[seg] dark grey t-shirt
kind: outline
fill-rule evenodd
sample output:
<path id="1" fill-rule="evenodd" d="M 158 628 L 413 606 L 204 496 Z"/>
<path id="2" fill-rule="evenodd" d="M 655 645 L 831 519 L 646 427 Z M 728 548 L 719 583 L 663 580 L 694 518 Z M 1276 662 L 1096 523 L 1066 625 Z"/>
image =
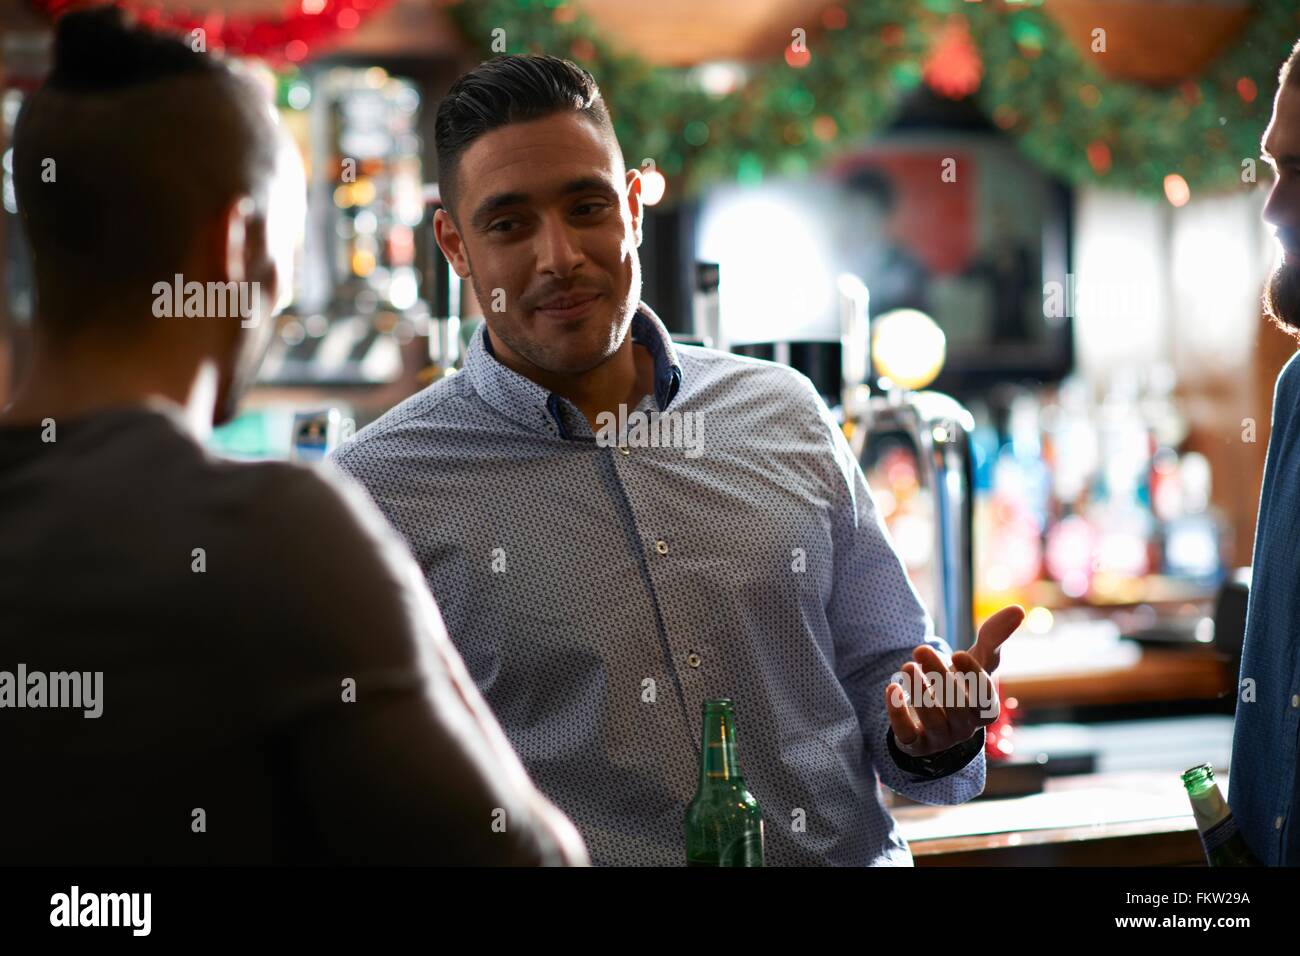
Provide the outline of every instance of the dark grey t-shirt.
<path id="1" fill-rule="evenodd" d="M 533 787 L 453 649 L 416 564 L 363 492 L 331 466 L 230 462 L 209 455 L 186 430 L 177 407 L 163 405 L 114 409 L 56 426 L 55 442 L 42 441 L 42 427 L 0 427 L 0 750 L 5 774 L 0 790 L 0 863 L 199 863 L 349 861 L 455 863 L 557 863 L 567 824 Z M 79 707 L 52 707 L 56 673 L 81 672 L 88 690 L 102 671 L 98 701 Z"/>

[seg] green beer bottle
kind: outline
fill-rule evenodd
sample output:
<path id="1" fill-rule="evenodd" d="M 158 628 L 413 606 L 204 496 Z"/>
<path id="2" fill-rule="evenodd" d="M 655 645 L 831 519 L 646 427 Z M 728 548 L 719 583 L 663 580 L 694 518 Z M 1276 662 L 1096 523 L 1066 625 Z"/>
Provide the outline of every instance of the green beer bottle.
<path id="1" fill-rule="evenodd" d="M 759 867 L 764 865 L 764 831 L 761 811 L 755 799 L 747 790 L 736 756 L 735 722 L 731 699 L 710 699 L 703 702 L 703 727 L 698 791 L 686 811 L 687 866 Z"/>
<path id="2" fill-rule="evenodd" d="M 1202 764 L 1187 770 L 1181 776 L 1189 797 L 1209 866 L 1261 866 L 1259 862 L 1251 852 L 1235 823 L 1233 816 L 1214 779 L 1212 765 Z"/>

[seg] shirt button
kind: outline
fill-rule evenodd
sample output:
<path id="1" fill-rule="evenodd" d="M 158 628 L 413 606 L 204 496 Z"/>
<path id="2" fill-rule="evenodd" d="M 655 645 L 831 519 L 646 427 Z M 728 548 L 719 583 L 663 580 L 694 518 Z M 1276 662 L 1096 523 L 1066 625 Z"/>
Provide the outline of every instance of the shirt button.
<path id="1" fill-rule="evenodd" d="M 1294 695 L 1291 699 L 1291 704 L 1293 708 L 1300 708 L 1300 695 Z"/>
<path id="2" fill-rule="evenodd" d="M 656 552 L 661 555 L 666 555 L 668 552 L 668 547 L 667 542 L 661 539 L 656 541 L 655 546 Z"/>
<path id="3" fill-rule="evenodd" d="M 630 456 L 630 449 L 625 445 L 618 446 L 619 453 L 625 456 Z"/>
<path id="4" fill-rule="evenodd" d="M 1284 820 L 1284 816 L 1278 816 L 1275 820 L 1274 825 L 1276 829 L 1281 830 Z"/>
<path id="5" fill-rule="evenodd" d="M 701 657 L 697 654 L 692 652 L 687 655 L 687 662 L 690 667 L 695 668 L 699 668 L 702 662 Z"/>

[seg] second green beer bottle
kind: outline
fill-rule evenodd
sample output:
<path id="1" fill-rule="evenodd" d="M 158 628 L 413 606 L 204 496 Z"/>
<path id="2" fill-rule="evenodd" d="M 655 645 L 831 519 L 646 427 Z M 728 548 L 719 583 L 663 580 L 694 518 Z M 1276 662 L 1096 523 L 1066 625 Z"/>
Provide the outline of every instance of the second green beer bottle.
<path id="1" fill-rule="evenodd" d="M 1213 770 L 1211 764 L 1202 764 L 1185 771 L 1181 777 L 1190 799 L 1195 819 L 1209 866 L 1260 866 L 1260 862 L 1251 852 L 1236 824 L 1230 809 L 1214 779 Z"/>
<path id="2" fill-rule="evenodd" d="M 687 809 L 685 821 L 688 866 L 755 867 L 764 866 L 764 833 L 761 809 L 747 789 L 737 761 L 735 723 L 732 701 L 728 699 L 710 699 L 703 702 L 703 727 L 698 791 Z"/>

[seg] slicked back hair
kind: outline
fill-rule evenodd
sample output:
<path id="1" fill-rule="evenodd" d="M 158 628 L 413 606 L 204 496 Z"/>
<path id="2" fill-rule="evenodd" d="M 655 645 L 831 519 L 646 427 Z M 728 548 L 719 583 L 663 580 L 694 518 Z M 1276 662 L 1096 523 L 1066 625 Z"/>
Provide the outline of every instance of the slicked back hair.
<path id="1" fill-rule="evenodd" d="M 461 189 L 459 160 L 473 142 L 486 133 L 509 124 L 541 119 L 563 112 L 575 112 L 585 117 L 612 145 L 622 164 L 622 155 L 606 105 L 592 74 L 568 60 L 546 55 L 503 55 L 484 62 L 458 79 L 439 104 L 434 122 L 441 204 L 459 226 L 455 208 Z"/>

